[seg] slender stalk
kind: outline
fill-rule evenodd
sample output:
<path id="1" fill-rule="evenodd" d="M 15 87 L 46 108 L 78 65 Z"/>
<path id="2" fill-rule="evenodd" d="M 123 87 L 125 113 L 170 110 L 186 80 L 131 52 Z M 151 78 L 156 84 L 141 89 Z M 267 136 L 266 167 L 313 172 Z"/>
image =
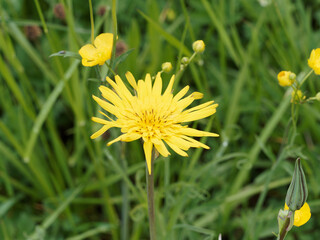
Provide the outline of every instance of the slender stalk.
<path id="1" fill-rule="evenodd" d="M 111 69 L 112 68 L 114 68 L 114 62 L 116 49 L 117 35 L 117 17 L 116 12 L 117 14 L 116 5 L 117 7 L 117 2 L 116 0 L 112 0 L 112 13 L 113 31 L 113 43 L 112 56 L 110 62 Z M 115 76 L 114 72 L 113 73 Z"/>
<path id="2" fill-rule="evenodd" d="M 154 149 L 152 153 L 151 166 L 151 172 L 150 176 L 147 169 L 146 172 L 147 178 L 146 176 L 147 184 L 147 188 L 148 206 L 149 224 L 150 236 L 150 240 L 156 240 L 155 218 L 154 199 L 154 169 L 153 165 L 155 158 L 155 156 L 156 154 Z"/>
<path id="3" fill-rule="evenodd" d="M 94 43 L 94 26 L 93 11 L 92 4 L 92 0 L 89 0 L 89 6 L 90 14 L 91 30 L 91 41 L 93 45 Z"/>
<path id="4" fill-rule="evenodd" d="M 122 198 L 122 204 L 121 223 L 121 240 L 127 240 L 128 238 L 129 218 L 129 201 L 128 194 L 129 196 L 128 186 L 125 180 L 122 180 L 121 186 Z M 124 172 L 127 174 L 127 163 L 125 157 L 126 144 L 124 141 L 121 145 L 121 152 L 120 161 Z"/>

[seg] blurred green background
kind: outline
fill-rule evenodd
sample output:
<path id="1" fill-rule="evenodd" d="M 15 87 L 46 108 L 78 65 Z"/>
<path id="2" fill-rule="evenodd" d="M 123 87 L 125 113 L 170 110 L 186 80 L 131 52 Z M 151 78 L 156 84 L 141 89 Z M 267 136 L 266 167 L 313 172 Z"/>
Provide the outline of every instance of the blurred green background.
<path id="1" fill-rule="evenodd" d="M 181 57 L 192 55 L 192 42 L 201 38 L 206 44 L 206 49 L 186 70 L 174 89 L 189 85 L 192 91 L 201 91 L 205 97 L 199 103 L 213 99 L 220 104 L 213 118 L 205 119 L 191 125 L 195 128 L 220 133 L 220 138 L 200 139 L 212 149 L 190 149 L 188 159 L 174 154 L 167 158 L 159 157 L 155 163 L 156 197 L 156 218 L 158 239 L 217 239 L 221 232 L 223 240 L 244 239 L 276 239 L 272 232 L 277 232 L 277 213 L 284 205 L 285 195 L 290 182 L 296 157 L 301 157 L 309 189 L 308 201 L 312 212 L 311 220 L 301 228 L 294 227 L 286 239 L 319 239 L 320 147 L 320 102 L 315 102 L 296 105 L 297 129 L 292 128 L 290 96 L 277 82 L 277 73 L 282 70 L 294 71 L 300 80 L 310 71 L 307 60 L 312 49 L 319 47 L 320 31 L 320 1 L 284 0 L 198 0 L 162 1 L 150 0 L 122 0 L 117 3 L 118 37 L 118 53 L 133 49 L 128 58 L 114 70 L 124 79 L 125 71 L 131 71 L 138 80 L 148 73 L 154 75 L 161 70 L 161 64 L 170 60 L 177 72 Z M 106 148 L 106 142 L 118 136 L 119 130 L 113 130 L 94 141 L 88 137 L 100 127 L 89 120 L 101 109 L 90 96 L 98 93 L 98 87 L 101 83 L 94 68 L 83 67 L 78 59 L 48 56 L 62 50 L 77 52 L 81 46 L 90 41 L 90 22 L 89 3 L 85 0 L 38 1 L 16 0 L 1 0 L 0 12 L 0 240 L 38 239 L 54 240 L 107 239 L 149 239 L 144 155 L 139 141 L 125 144 L 118 143 Z M 102 32 L 112 32 L 111 1 L 94 0 L 93 5 L 96 35 Z M 307 97 L 313 97 L 320 89 L 320 78 L 313 73 L 301 89 Z M 164 86 L 172 75 L 163 73 Z M 107 68 L 101 67 L 101 76 L 107 75 Z"/>

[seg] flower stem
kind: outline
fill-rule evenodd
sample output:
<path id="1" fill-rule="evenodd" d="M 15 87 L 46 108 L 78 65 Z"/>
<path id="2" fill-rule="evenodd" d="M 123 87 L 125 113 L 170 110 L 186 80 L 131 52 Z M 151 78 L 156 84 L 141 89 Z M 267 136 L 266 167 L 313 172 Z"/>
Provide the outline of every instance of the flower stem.
<path id="1" fill-rule="evenodd" d="M 147 179 L 147 188 L 148 206 L 149 224 L 150 236 L 150 240 L 156 240 L 155 218 L 154 199 L 154 174 L 153 165 L 155 158 L 155 156 L 156 154 L 154 149 L 152 153 L 151 166 L 151 173 L 149 176 L 148 170 L 146 171 Z"/>
<path id="2" fill-rule="evenodd" d="M 93 45 L 94 43 L 94 24 L 93 15 L 92 0 L 89 0 L 89 6 L 90 14 L 91 30 L 91 41 Z"/>

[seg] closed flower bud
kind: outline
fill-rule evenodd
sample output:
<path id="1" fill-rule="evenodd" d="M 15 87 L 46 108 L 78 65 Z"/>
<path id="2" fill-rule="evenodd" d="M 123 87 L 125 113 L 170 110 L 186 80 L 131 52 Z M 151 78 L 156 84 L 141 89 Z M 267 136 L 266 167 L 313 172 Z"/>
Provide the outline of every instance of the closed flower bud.
<path id="1" fill-rule="evenodd" d="M 296 78 L 296 75 L 293 73 L 289 71 L 282 71 L 278 74 L 277 78 L 280 86 L 291 86 L 294 82 Z"/>
<path id="2" fill-rule="evenodd" d="M 193 47 L 194 52 L 199 53 L 203 52 L 205 49 L 205 45 L 203 41 L 202 40 L 199 40 L 195 41 L 192 45 L 192 49 Z"/>
<path id="3" fill-rule="evenodd" d="M 162 64 L 162 68 L 163 72 L 166 72 L 167 73 L 171 71 L 172 69 L 172 64 L 170 62 L 166 62 Z"/>
<path id="4" fill-rule="evenodd" d="M 289 207 L 290 211 L 294 211 L 298 210 L 303 206 L 306 201 L 308 195 L 308 191 L 305 177 L 301 164 L 300 158 L 298 158 L 295 163 L 295 167 L 291 183 L 287 192 L 287 193 L 285 201 L 286 205 Z"/>
<path id="5" fill-rule="evenodd" d="M 306 96 L 304 96 L 301 90 L 296 90 L 298 91 L 293 91 L 292 94 L 291 103 L 295 102 L 294 103 L 300 102 L 306 98 Z"/>
<path id="6" fill-rule="evenodd" d="M 181 63 L 185 65 L 187 65 L 189 62 L 189 58 L 188 57 L 184 57 L 181 59 Z"/>
<path id="7" fill-rule="evenodd" d="M 320 92 L 318 92 L 315 97 L 317 101 L 320 101 Z"/>

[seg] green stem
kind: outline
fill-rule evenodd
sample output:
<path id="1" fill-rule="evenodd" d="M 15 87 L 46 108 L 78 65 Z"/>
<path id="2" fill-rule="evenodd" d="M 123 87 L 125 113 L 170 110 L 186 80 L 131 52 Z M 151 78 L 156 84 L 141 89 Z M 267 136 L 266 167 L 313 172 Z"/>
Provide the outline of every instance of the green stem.
<path id="1" fill-rule="evenodd" d="M 147 178 L 147 188 L 148 206 L 149 224 L 150 236 L 150 240 L 156 240 L 155 218 L 154 199 L 154 170 L 153 165 L 155 158 L 155 150 L 153 150 L 151 162 L 151 174 L 148 173 L 148 169 L 146 172 Z"/>
<path id="2" fill-rule="evenodd" d="M 116 49 L 117 35 L 117 21 L 116 8 L 117 2 L 116 0 L 112 0 L 112 14 L 113 30 L 113 43 L 112 56 L 110 61 L 110 65 L 112 69 L 113 68 L 115 56 Z M 112 71 L 115 76 L 116 74 Z"/>
<path id="3" fill-rule="evenodd" d="M 93 15 L 92 0 L 89 0 L 89 6 L 90 14 L 91 30 L 91 41 L 93 45 L 94 43 L 94 24 Z"/>
<path id="4" fill-rule="evenodd" d="M 128 186 L 125 180 L 122 180 L 121 186 L 122 198 L 122 204 L 121 223 L 121 238 L 122 240 L 126 240 L 128 239 L 129 217 L 129 196 Z M 125 157 L 126 144 L 124 141 L 121 145 L 121 152 L 120 161 L 124 172 L 127 174 L 127 163 Z"/>
<path id="5" fill-rule="evenodd" d="M 311 74 L 312 74 L 313 70 L 310 70 L 310 71 L 304 78 L 298 86 L 299 89 L 308 78 Z"/>
<path id="6" fill-rule="evenodd" d="M 115 77 L 117 75 L 113 69 L 112 68 L 110 63 L 110 65 L 106 62 L 105 61 L 106 66 L 107 66 L 109 71 L 111 71 L 111 72 Z"/>
<path id="7" fill-rule="evenodd" d="M 36 5 L 37 10 L 42 24 L 45 34 L 49 33 L 48 32 L 48 29 L 44 18 L 43 13 L 41 9 L 41 7 L 38 0 L 34 0 Z"/>

